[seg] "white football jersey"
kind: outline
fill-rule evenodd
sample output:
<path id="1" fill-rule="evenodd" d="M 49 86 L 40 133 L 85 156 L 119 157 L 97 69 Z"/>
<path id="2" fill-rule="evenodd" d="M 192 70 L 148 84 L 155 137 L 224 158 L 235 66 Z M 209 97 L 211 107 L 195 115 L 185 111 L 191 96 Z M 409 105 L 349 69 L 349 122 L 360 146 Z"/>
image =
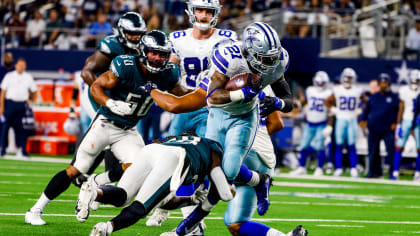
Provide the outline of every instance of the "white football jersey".
<path id="1" fill-rule="evenodd" d="M 264 120 L 262 119 L 258 128 L 254 142 L 251 148 L 258 153 L 260 158 L 264 161 L 265 164 L 271 168 L 274 168 L 276 163 L 276 158 L 273 145 L 267 129 L 265 119 Z M 271 86 L 268 86 L 263 89 L 264 93 L 268 96 L 275 96 L 273 90 L 272 92 Z"/>
<path id="2" fill-rule="evenodd" d="M 399 90 L 399 97 L 402 102 L 403 100 L 404 105 L 403 120 L 413 120 L 414 114 L 414 105 L 416 101 L 417 95 L 418 97 L 419 92 L 418 90 L 414 90 L 410 89 L 408 85 L 404 85 L 406 86 L 402 86 Z"/>
<path id="3" fill-rule="evenodd" d="M 169 36 L 169 38 L 173 45 L 172 53 L 179 59 L 180 63 L 179 65 L 181 73 L 181 84 L 185 87 L 192 89 L 194 89 L 198 86 L 197 77 L 201 72 L 209 68 L 210 63 L 210 57 L 214 46 L 219 42 L 223 40 L 230 39 L 237 40 L 237 35 L 235 31 L 220 29 L 215 29 L 212 35 L 208 38 L 203 40 L 199 40 L 193 37 L 193 28 L 186 29 L 188 30 L 172 32 Z"/>
<path id="4" fill-rule="evenodd" d="M 77 83 L 79 90 L 79 96 L 81 108 L 84 110 L 91 119 L 94 119 L 96 113 L 91 104 L 91 102 L 89 98 L 89 89 L 90 87 L 84 82 L 82 77 L 81 76 L 81 71 L 76 71 L 74 74 L 76 84 Z"/>
<path id="5" fill-rule="evenodd" d="M 328 115 L 328 110 L 326 106 L 324 104 L 324 100 L 329 97 L 332 93 L 333 92 L 329 89 L 321 89 L 314 86 L 311 86 L 306 89 L 306 95 L 307 105 L 305 109 L 306 120 L 309 122 L 313 123 L 317 123 L 327 121 Z"/>
<path id="6" fill-rule="evenodd" d="M 249 67 L 246 59 L 242 53 L 242 41 L 224 40 L 216 45 L 212 53 L 211 60 L 211 66 L 209 76 L 211 76 L 216 71 L 225 75 L 230 78 L 231 78 L 238 74 L 245 73 L 253 73 Z M 271 74 L 262 74 L 263 84 L 263 88 L 281 78 L 288 66 L 289 62 L 289 57 L 287 51 L 283 48 L 282 50 L 281 61 L 276 70 Z M 258 98 L 254 97 L 252 100 L 246 103 L 240 102 L 233 103 L 233 102 L 224 105 L 221 108 L 227 112 L 234 114 L 243 114 L 248 112 L 256 106 Z"/>
<path id="7" fill-rule="evenodd" d="M 349 89 L 345 88 L 341 85 L 334 88 L 333 91 L 335 97 L 337 110 L 336 117 L 340 119 L 346 119 L 348 120 L 357 118 L 358 114 L 357 115 L 357 110 L 359 106 L 360 102 L 361 90 L 354 85 Z"/>

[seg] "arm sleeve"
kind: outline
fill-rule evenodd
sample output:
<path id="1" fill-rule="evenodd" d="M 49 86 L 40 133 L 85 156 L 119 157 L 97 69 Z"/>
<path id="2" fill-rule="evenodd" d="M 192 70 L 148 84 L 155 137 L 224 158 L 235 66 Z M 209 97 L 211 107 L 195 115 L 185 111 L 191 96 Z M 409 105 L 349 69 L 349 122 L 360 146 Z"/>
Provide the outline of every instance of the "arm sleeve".
<path id="1" fill-rule="evenodd" d="M 282 110 L 281 108 L 282 113 L 283 112 L 290 112 L 293 108 L 293 99 L 291 91 L 289 85 L 285 79 L 281 79 L 279 82 L 272 84 L 271 85 L 272 88 L 276 96 L 283 100 L 285 104 Z"/>

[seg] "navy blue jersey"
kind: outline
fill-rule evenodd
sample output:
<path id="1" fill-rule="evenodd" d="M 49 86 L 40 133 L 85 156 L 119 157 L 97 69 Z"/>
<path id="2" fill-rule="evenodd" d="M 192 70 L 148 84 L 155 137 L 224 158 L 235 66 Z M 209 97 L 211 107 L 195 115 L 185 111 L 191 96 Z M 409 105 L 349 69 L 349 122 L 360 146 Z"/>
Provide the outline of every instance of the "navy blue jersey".
<path id="1" fill-rule="evenodd" d="M 101 106 L 99 110 L 99 113 L 122 126 L 129 127 L 135 126 L 139 120 L 146 116 L 153 102 L 152 97 L 148 96 L 141 87 L 144 86 L 147 81 L 151 81 L 157 85 L 158 89 L 165 91 L 171 90 L 179 80 L 179 68 L 174 63 L 169 63 L 166 69 L 158 73 L 145 75 L 142 71 L 138 56 L 123 55 L 115 57 L 110 66 L 111 72 L 119 79 L 117 86 L 106 92 L 111 99 L 124 101 L 132 104 L 132 109 L 130 115 L 121 116 L 114 113 L 107 107 Z"/>
<path id="2" fill-rule="evenodd" d="M 209 174 L 212 163 L 212 155 L 211 157 L 212 150 L 219 153 L 221 159 L 223 155 L 223 150 L 221 146 L 216 142 L 212 140 L 196 136 L 182 135 L 169 139 L 167 142 L 163 143 L 165 145 L 183 147 L 186 151 L 186 157 L 190 164 L 190 168 L 188 173 L 183 183 L 185 185 L 192 184 L 198 180 L 202 181 L 205 176 Z"/>

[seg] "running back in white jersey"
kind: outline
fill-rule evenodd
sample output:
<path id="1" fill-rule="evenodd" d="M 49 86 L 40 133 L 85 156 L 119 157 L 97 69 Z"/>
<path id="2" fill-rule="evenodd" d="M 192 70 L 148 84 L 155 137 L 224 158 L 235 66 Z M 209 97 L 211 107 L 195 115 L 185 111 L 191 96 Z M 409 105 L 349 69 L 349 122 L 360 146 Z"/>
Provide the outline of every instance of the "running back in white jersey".
<path id="1" fill-rule="evenodd" d="M 223 40 L 230 39 L 237 40 L 237 35 L 234 31 L 221 29 L 215 29 L 212 35 L 208 39 L 202 40 L 195 39 L 192 33 L 194 29 L 190 28 L 186 30 L 173 32 L 168 36 L 173 45 L 172 51 L 176 58 L 180 60 L 181 80 L 181 84 L 185 87 L 192 89 L 194 89 L 198 86 L 197 77 L 201 72 L 209 68 L 210 60 L 210 56 L 214 46 L 219 42 Z"/>
<path id="2" fill-rule="evenodd" d="M 81 71 L 77 71 L 74 73 L 74 77 L 79 89 L 79 95 L 80 103 L 81 107 L 91 119 L 94 119 L 96 113 L 91 104 L 91 102 L 89 98 L 89 88 L 88 84 L 86 84 L 81 76 Z"/>
<path id="3" fill-rule="evenodd" d="M 359 106 L 360 102 L 361 90 L 355 86 L 354 85 L 349 89 L 345 88 L 341 85 L 334 88 L 333 91 L 335 97 L 337 110 L 336 117 L 340 119 L 344 119 L 348 120 L 357 118 L 357 110 Z"/>
<path id="4" fill-rule="evenodd" d="M 314 86 L 311 86 L 306 89 L 306 95 L 307 105 L 305 109 L 306 120 L 309 122 L 314 123 L 318 123 L 327 121 L 328 116 L 328 112 L 327 108 L 324 104 L 324 100 L 329 97 L 332 93 L 333 92 L 329 89 L 320 89 Z"/>
<path id="5" fill-rule="evenodd" d="M 254 142 L 252 147 L 250 148 L 257 152 L 259 156 L 268 167 L 273 168 L 275 167 L 276 161 L 276 157 L 274 152 L 274 148 L 266 126 L 265 118 L 264 120 L 262 119 L 258 128 Z M 266 86 L 263 91 L 267 95 L 265 96 L 270 96 L 274 97 L 275 95 L 271 88 L 271 86 Z"/>
<path id="6" fill-rule="evenodd" d="M 414 109 L 415 109 L 414 105 L 416 101 L 417 95 L 418 97 L 419 91 L 417 90 L 413 90 L 409 88 L 409 86 L 405 85 L 407 86 L 404 86 L 399 89 L 399 97 L 402 102 L 403 100 L 404 105 L 403 120 L 413 120 L 414 114 Z"/>
<path id="7" fill-rule="evenodd" d="M 231 78 L 238 74 L 245 73 L 253 73 L 249 67 L 246 59 L 242 53 L 242 41 L 224 40 L 216 45 L 212 53 L 211 60 L 211 66 L 209 76 L 213 75 L 214 72 L 217 71 Z M 287 69 L 289 64 L 289 57 L 286 50 L 282 49 L 281 61 L 275 72 L 271 74 L 262 74 L 263 84 L 263 88 L 281 78 L 281 77 Z M 251 101 L 246 103 L 240 102 L 225 104 L 222 109 L 233 114 L 243 114 L 248 112 L 256 106 L 257 102 L 257 97 L 254 97 Z"/>

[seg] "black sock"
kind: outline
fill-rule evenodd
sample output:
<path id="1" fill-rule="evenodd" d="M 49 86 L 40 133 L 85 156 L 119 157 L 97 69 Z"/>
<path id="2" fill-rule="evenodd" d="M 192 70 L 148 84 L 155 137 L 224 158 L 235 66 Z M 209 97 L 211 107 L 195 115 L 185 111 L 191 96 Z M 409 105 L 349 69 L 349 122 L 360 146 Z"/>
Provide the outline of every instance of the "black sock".
<path id="1" fill-rule="evenodd" d="M 114 226 L 113 229 L 114 232 L 118 230 L 122 229 L 134 224 L 139 220 L 147 215 L 146 209 L 145 208 L 143 204 L 137 201 L 134 201 L 131 205 L 123 209 L 121 213 L 117 216 L 110 221 L 112 221 Z"/>
<path id="2" fill-rule="evenodd" d="M 125 190 L 121 188 L 114 186 L 110 185 L 106 185 L 100 188 L 103 192 L 103 195 L 98 201 L 102 203 L 109 204 L 111 204 L 117 207 L 121 207 L 126 202 L 127 198 L 127 194 Z"/>
<path id="3" fill-rule="evenodd" d="M 50 181 L 47 186 L 44 192 L 48 199 L 53 200 L 63 192 L 69 187 L 72 180 L 70 179 L 65 170 L 63 170 L 55 175 Z"/>

